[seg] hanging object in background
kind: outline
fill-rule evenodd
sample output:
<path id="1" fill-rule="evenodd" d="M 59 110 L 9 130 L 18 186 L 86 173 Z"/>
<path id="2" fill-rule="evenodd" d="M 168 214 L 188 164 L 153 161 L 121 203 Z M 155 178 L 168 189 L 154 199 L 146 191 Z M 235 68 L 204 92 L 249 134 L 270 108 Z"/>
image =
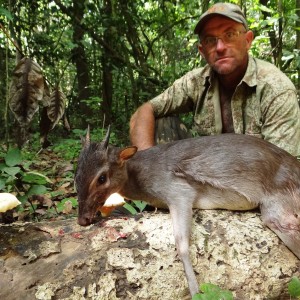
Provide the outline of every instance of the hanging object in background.
<path id="1" fill-rule="evenodd" d="M 60 90 L 57 84 L 51 94 L 45 79 L 42 73 L 42 69 L 38 64 L 28 57 L 23 57 L 18 63 L 13 72 L 12 80 L 10 88 L 9 106 L 17 122 L 15 135 L 17 144 L 21 148 L 29 138 L 29 128 L 35 114 L 41 105 L 40 122 L 40 132 L 42 147 L 45 148 L 51 144 L 47 139 L 48 134 L 57 124 L 64 115 L 66 101 L 66 97 Z M 66 117 L 64 120 L 64 125 L 68 130 L 69 126 Z"/>
<path id="2" fill-rule="evenodd" d="M 15 134 L 17 142 L 19 147 L 22 147 L 29 137 L 29 127 L 36 112 L 38 111 L 40 103 L 47 103 L 49 96 L 49 90 L 42 73 L 41 67 L 35 62 L 27 57 L 23 57 L 18 63 L 13 72 L 10 88 L 9 106 L 17 122 L 17 126 Z"/>
<path id="3" fill-rule="evenodd" d="M 56 86 L 56 87 L 51 94 L 50 99 L 49 105 L 47 108 L 47 113 L 48 117 L 51 121 L 52 125 L 51 129 L 53 129 L 57 124 L 64 114 L 65 111 L 66 99 L 65 95 L 60 91 L 58 86 Z"/>
<path id="4" fill-rule="evenodd" d="M 44 98 L 45 81 L 40 66 L 29 58 L 25 57 L 19 61 L 13 72 L 12 80 L 10 88 L 10 93 L 9 106 L 19 124 L 23 126 L 29 125 L 34 115 L 37 111 L 39 107 L 39 102 L 42 102 Z"/>
<path id="5" fill-rule="evenodd" d="M 57 85 L 51 94 L 49 101 L 46 106 L 44 106 L 41 112 L 40 123 L 40 141 L 42 145 L 43 149 L 50 145 L 50 143 L 47 138 L 48 135 L 51 130 L 56 126 L 59 121 L 64 115 L 66 102 L 66 98 Z"/>

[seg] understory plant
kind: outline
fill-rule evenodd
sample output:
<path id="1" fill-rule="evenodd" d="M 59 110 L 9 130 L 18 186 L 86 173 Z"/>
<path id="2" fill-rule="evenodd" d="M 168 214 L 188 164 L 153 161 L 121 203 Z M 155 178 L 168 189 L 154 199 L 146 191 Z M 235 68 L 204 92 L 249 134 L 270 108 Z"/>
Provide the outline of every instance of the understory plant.
<path id="1" fill-rule="evenodd" d="M 288 291 L 290 295 L 296 299 L 300 299 L 300 282 L 299 278 L 295 277 L 293 277 L 288 285 Z"/>
<path id="2" fill-rule="evenodd" d="M 200 287 L 201 295 L 200 293 L 193 296 L 192 300 L 233 300 L 233 293 L 227 290 L 223 290 L 219 287 L 216 285 L 209 283 L 203 283 L 205 284 L 201 284 Z"/>
<path id="3" fill-rule="evenodd" d="M 22 204 L 22 208 L 32 195 L 37 195 L 44 194 L 47 190 L 47 185 L 51 184 L 51 180 L 46 176 L 38 172 L 34 171 L 30 171 L 29 164 L 23 161 L 22 155 L 21 151 L 17 148 L 13 148 L 8 150 L 6 154 L 4 154 L 3 162 L 0 162 L 0 192 L 5 192 L 14 194 Z"/>
<path id="4" fill-rule="evenodd" d="M 192 300 L 233 300 L 233 293 L 227 290 L 223 290 L 219 287 L 216 285 L 209 283 L 205 283 L 200 285 L 200 292 L 202 293 L 199 293 L 193 296 Z M 300 299 L 300 282 L 299 278 L 295 277 L 292 277 L 292 278 L 288 285 L 288 291 L 291 297 L 291 299 Z"/>

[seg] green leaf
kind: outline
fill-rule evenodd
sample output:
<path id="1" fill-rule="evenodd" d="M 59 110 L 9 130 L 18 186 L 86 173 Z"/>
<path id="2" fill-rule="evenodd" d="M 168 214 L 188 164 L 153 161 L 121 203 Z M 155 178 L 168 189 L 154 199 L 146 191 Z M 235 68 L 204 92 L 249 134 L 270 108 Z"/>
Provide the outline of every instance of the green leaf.
<path id="1" fill-rule="evenodd" d="M 53 198 L 64 194 L 64 191 L 60 190 L 56 191 L 54 191 L 50 192 L 51 198 Z"/>
<path id="2" fill-rule="evenodd" d="M 198 294 L 197 294 L 193 296 L 192 299 L 193 300 L 202 300 L 203 299 L 202 296 L 204 295 Z"/>
<path id="3" fill-rule="evenodd" d="M 138 213 L 137 211 L 133 206 L 126 202 L 123 206 L 123 207 L 129 211 L 132 215 L 136 215 Z"/>
<path id="4" fill-rule="evenodd" d="M 70 198 L 66 198 L 60 202 L 59 201 L 56 205 L 57 209 L 58 212 L 62 212 L 65 208 L 65 206 L 66 202 L 70 202 L 72 203 L 72 207 L 75 208 L 78 206 L 78 203 L 76 198 L 72 198 L 72 197 Z"/>
<path id="5" fill-rule="evenodd" d="M 227 290 L 221 290 L 221 288 L 216 285 L 209 283 L 205 283 L 201 285 L 200 284 L 200 289 L 203 293 L 204 294 L 199 294 L 200 296 L 200 298 L 196 298 L 196 299 L 207 300 L 233 300 L 233 297 L 232 292 L 231 292 Z"/>
<path id="6" fill-rule="evenodd" d="M 222 300 L 233 300 L 233 296 L 232 292 L 225 290 L 220 292 L 220 295 L 219 299 Z"/>
<path id="7" fill-rule="evenodd" d="M 28 198 L 29 197 L 33 195 L 37 195 L 44 194 L 47 190 L 47 188 L 43 185 L 33 185 L 33 187 L 32 185 L 27 193 Z"/>
<path id="8" fill-rule="evenodd" d="M 59 213 L 63 211 L 64 207 L 65 204 L 61 202 L 58 202 L 56 205 L 57 212 Z"/>
<path id="9" fill-rule="evenodd" d="M 299 297 L 300 295 L 300 282 L 299 278 L 295 277 L 294 276 L 288 285 L 288 291 L 292 297 Z"/>
<path id="10" fill-rule="evenodd" d="M 70 201 L 72 203 L 72 207 L 75 208 L 79 205 L 78 204 L 77 198 L 71 197 L 67 198 L 66 198 L 61 202 L 65 202 L 64 203 L 68 201 Z"/>
<path id="11" fill-rule="evenodd" d="M 147 205 L 147 203 L 145 201 L 135 200 L 133 202 L 135 205 L 139 210 L 141 212 L 144 210 Z"/>
<path id="12" fill-rule="evenodd" d="M 198 294 L 196 295 L 191 299 L 194 300 L 194 297 L 195 297 L 196 300 L 219 300 L 219 297 L 218 299 L 215 293 L 207 293 L 203 294 Z"/>
<path id="13" fill-rule="evenodd" d="M 260 10 L 263 11 L 270 13 L 273 13 L 272 9 L 269 8 L 263 5 L 259 5 Z"/>
<path id="14" fill-rule="evenodd" d="M 9 175 L 12 176 L 14 176 L 20 172 L 22 170 L 18 167 L 6 167 L 2 169 L 4 170 L 3 171 Z"/>
<path id="15" fill-rule="evenodd" d="M 40 173 L 31 171 L 33 172 L 28 172 L 23 175 L 22 179 L 24 182 L 38 184 L 43 185 L 47 183 L 52 183 L 50 179 L 46 176 Z"/>
<path id="16" fill-rule="evenodd" d="M 0 163 L 0 171 L 3 171 L 4 168 L 8 166 L 4 163 Z"/>
<path id="17" fill-rule="evenodd" d="M 290 60 L 294 58 L 294 55 L 292 54 L 285 56 L 282 57 L 282 61 L 285 61 Z"/>
<path id="18" fill-rule="evenodd" d="M 26 195 L 19 195 L 18 197 L 19 201 L 23 204 L 28 200 L 28 196 Z M 21 206 L 19 206 L 19 209 L 22 207 L 23 210 L 23 207 Z"/>
<path id="19" fill-rule="evenodd" d="M 17 148 L 13 148 L 15 149 L 10 149 L 7 153 L 5 157 L 5 163 L 8 165 L 6 166 L 12 167 L 17 165 L 21 163 L 22 161 L 21 151 Z"/>
<path id="20" fill-rule="evenodd" d="M 5 185 L 5 181 L 0 178 L 0 190 L 4 190 Z"/>
<path id="21" fill-rule="evenodd" d="M 213 284 L 209 283 L 205 283 L 200 285 L 200 290 L 205 293 L 213 291 L 216 292 L 220 291 L 221 289 L 217 286 Z"/>
<path id="22" fill-rule="evenodd" d="M 11 12 L 6 9 L 5 9 L 2 7 L 0 7 L 0 16 L 4 16 L 10 21 L 14 20 L 13 19 Z"/>

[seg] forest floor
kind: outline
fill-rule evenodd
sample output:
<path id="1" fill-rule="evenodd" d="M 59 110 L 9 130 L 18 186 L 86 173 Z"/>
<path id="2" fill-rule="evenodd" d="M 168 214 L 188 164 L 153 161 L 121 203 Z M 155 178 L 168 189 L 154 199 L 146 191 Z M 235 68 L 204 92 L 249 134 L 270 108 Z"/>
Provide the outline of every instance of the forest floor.
<path id="1" fill-rule="evenodd" d="M 26 158 L 18 166 L 21 170 L 15 177 L 14 186 L 10 187 L 11 191 L 7 190 L 15 195 L 23 203 L 16 208 L 6 213 L 0 214 L 0 223 L 10 223 L 16 221 L 41 221 L 47 219 L 56 220 L 74 217 L 77 213 L 77 194 L 74 185 L 74 180 L 77 158 L 77 156 L 68 160 L 59 150 L 48 148 L 40 151 L 34 154 L 30 153 L 30 159 Z M 33 194 L 23 199 L 25 194 L 35 185 L 22 182 L 22 175 L 31 172 L 45 176 L 47 182 L 43 183 L 44 192 L 40 194 Z M 0 164 L 4 162 L 4 158 L 0 158 Z"/>

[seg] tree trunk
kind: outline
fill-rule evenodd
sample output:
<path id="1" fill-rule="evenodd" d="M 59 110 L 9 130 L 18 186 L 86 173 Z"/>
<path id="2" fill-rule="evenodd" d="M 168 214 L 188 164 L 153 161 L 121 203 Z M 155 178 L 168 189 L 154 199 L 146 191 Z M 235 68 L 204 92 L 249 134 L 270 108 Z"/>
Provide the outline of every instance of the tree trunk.
<path id="1" fill-rule="evenodd" d="M 73 42 L 77 45 L 72 51 L 72 58 L 74 63 L 76 67 L 78 86 L 78 98 L 77 96 L 78 105 L 83 116 L 91 116 L 94 112 L 81 100 L 86 100 L 90 98 L 90 82 L 89 69 L 87 60 L 85 50 L 83 43 L 84 31 L 77 23 L 83 20 L 84 8 L 84 4 L 79 1 L 74 0 L 73 3 L 73 17 L 75 20 L 73 23 L 73 31 L 74 29 L 73 38 Z M 81 121 L 83 127 L 87 127 L 88 123 L 84 117 Z"/>
<path id="2" fill-rule="evenodd" d="M 278 66 L 278 41 L 276 36 L 276 32 L 274 29 L 274 25 L 273 27 L 269 26 L 268 35 L 269 35 L 270 43 L 272 51 L 272 54 L 274 62 L 275 65 Z M 266 11 L 262 11 L 264 18 L 266 21 L 269 16 L 270 18 L 270 13 Z M 259 0 L 259 3 L 267 7 L 268 7 L 268 0 Z"/>
<path id="3" fill-rule="evenodd" d="M 176 254 L 169 213 L 158 212 L 136 217 L 114 217 L 88 227 L 81 227 L 76 224 L 76 220 L 69 220 L 38 223 L 14 224 L 0 226 L 0 298 L 8 300 L 59 299 L 69 300 L 78 299 L 99 299 L 103 300 L 122 299 L 165 299 L 190 299 L 182 264 Z M 300 276 L 300 262 L 279 240 L 275 234 L 263 226 L 258 214 L 254 212 L 235 212 L 214 210 L 208 211 L 196 210 L 193 217 L 190 254 L 199 283 L 210 282 L 218 285 L 222 288 L 232 290 L 236 299 L 248 300 L 269 299 L 290 299 L 287 293 L 287 284 L 293 276 Z"/>
<path id="4" fill-rule="evenodd" d="M 170 117 L 165 117 L 156 119 L 155 126 L 155 140 L 156 144 L 164 144 L 172 141 L 184 139 L 192 137 L 185 125 L 181 122 L 180 118 L 176 116 L 168 116 Z"/>
<path id="5" fill-rule="evenodd" d="M 101 108 L 104 120 L 106 125 L 112 124 L 112 115 L 113 93 L 113 72 L 112 74 L 113 67 L 112 58 L 112 54 L 107 48 L 103 48 L 102 60 L 102 100 L 103 100 Z M 114 4 L 112 0 L 104 0 L 104 14 L 106 18 L 104 25 L 105 29 L 104 34 L 104 41 L 109 47 L 114 48 L 116 37 L 116 31 L 113 25 L 114 16 L 113 7 Z"/>

